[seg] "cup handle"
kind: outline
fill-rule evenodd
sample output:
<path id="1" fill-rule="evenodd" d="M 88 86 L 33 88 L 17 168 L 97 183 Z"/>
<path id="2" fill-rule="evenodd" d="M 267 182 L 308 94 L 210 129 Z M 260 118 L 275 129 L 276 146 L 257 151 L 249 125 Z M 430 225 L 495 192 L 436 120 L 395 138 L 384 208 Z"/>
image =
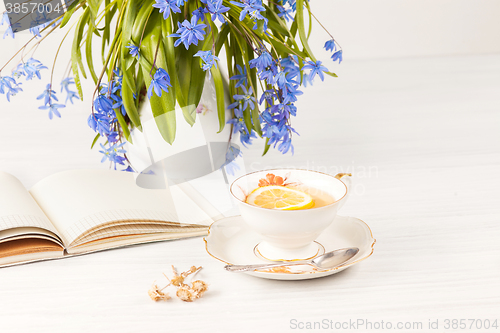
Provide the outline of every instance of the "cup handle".
<path id="1" fill-rule="evenodd" d="M 347 188 L 347 192 L 346 194 L 339 203 L 339 208 L 337 209 L 341 209 L 345 203 L 346 202 L 351 190 L 352 182 L 352 174 L 350 173 L 338 173 L 338 174 L 334 176 L 336 178 L 343 182 L 346 186 Z"/>

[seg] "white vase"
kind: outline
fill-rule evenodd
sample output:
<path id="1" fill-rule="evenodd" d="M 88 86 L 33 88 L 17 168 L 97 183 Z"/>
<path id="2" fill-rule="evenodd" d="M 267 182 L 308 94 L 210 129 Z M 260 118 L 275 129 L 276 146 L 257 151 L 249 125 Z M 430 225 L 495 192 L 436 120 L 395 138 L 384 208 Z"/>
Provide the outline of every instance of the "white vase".
<path id="1" fill-rule="evenodd" d="M 219 123 L 215 87 L 213 81 L 207 77 L 199 105 L 196 111 L 194 126 L 190 126 L 185 120 L 181 108 L 177 106 L 175 111 L 176 117 L 176 134 L 174 142 L 170 144 L 163 139 L 157 127 L 147 97 L 140 110 L 140 115 L 142 126 L 142 132 L 136 129 L 131 132 L 132 143 L 126 144 L 127 157 L 135 170 L 140 173 L 162 173 L 169 179 L 184 181 L 200 177 L 208 174 L 219 169 L 226 162 L 226 152 L 230 143 L 232 126 L 227 124 L 219 134 Z M 231 112 L 226 109 L 225 122 L 231 118 Z M 226 107 L 230 103 L 226 98 Z"/>

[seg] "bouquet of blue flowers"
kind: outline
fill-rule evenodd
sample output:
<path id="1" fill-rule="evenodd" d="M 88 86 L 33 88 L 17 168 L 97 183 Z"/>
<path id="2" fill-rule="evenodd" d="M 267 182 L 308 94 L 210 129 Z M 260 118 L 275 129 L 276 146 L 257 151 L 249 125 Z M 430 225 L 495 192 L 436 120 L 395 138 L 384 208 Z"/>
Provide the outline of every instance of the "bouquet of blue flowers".
<path id="1" fill-rule="evenodd" d="M 261 137 L 266 139 L 265 154 L 270 147 L 277 148 L 281 153 L 293 152 L 292 137 L 296 132 L 292 126 L 292 119 L 297 113 L 295 103 L 301 93 L 300 86 L 311 84 L 318 76 L 322 81 L 325 74 L 336 77 L 313 54 L 308 42 L 314 17 L 307 0 L 74 0 L 59 17 L 44 22 L 40 19 L 29 30 L 35 35 L 29 43 L 41 43 L 35 38 L 44 36 L 72 22 L 75 27 L 71 53 L 71 73 L 62 82 L 61 92 L 66 92 L 66 103 L 59 102 L 51 77 L 46 89 L 38 98 L 43 101 L 42 109 L 47 110 L 50 118 L 61 116 L 59 109 L 75 99 L 84 99 L 80 80 L 89 74 L 95 83 L 96 88 L 92 97 L 93 107 L 87 123 L 96 133 L 93 146 L 101 137 L 103 158 L 117 164 L 126 165 L 126 156 L 123 147 L 125 140 L 130 140 L 130 132 L 134 127 L 141 131 L 140 103 L 148 97 L 158 129 L 165 141 L 174 142 L 176 129 L 175 108 L 181 107 L 185 122 L 194 123 L 206 76 L 212 77 L 215 87 L 220 130 L 229 123 L 245 147 L 255 138 Z M 26 60 L 22 57 L 10 75 L 3 75 L 0 68 L 0 91 L 8 100 L 22 90 L 20 80 L 40 77 L 40 71 L 48 68 L 33 58 Z M 92 54 L 93 41 L 96 37 L 102 40 L 102 71 L 96 71 Z M 342 61 L 342 50 L 329 32 L 325 48 L 332 52 L 333 61 Z M 224 53 L 230 81 L 226 89 L 219 57 Z M 6 12 L 2 21 L 8 24 L 6 35 L 15 35 L 16 23 L 10 21 Z M 225 115 L 227 108 L 231 109 L 234 117 L 226 122 Z M 230 99 L 230 105 L 225 105 L 225 97 Z"/>

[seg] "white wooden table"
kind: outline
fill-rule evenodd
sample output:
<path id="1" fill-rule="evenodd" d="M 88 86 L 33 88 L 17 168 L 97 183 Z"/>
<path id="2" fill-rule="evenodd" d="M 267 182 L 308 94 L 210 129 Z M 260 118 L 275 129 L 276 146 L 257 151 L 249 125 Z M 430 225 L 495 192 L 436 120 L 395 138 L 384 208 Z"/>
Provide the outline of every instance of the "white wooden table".
<path id="1" fill-rule="evenodd" d="M 294 123 L 301 136 L 295 138 L 295 155 L 282 156 L 274 151 L 261 159 L 261 144 L 256 144 L 244 152 L 248 171 L 280 166 L 308 168 L 332 173 L 349 171 L 354 173 L 355 189 L 340 214 L 359 217 L 369 224 L 377 241 L 373 257 L 341 273 L 321 279 L 301 281 L 273 281 L 225 272 L 222 264 L 207 255 L 201 238 L 144 245 L 73 258 L 0 269 L 0 332 L 242 332 L 294 332 L 312 322 L 320 322 L 324 331 L 384 331 L 390 321 L 393 331 L 413 332 L 496 331 L 469 327 L 487 319 L 500 325 L 500 83 L 500 55 L 346 62 L 335 68 L 340 78 L 317 83 L 314 89 L 307 89 L 298 104 L 299 114 Z M 80 168 L 101 168 L 99 152 L 88 150 L 93 134 L 86 126 L 88 101 L 76 108 L 63 110 L 63 119 L 50 121 L 34 99 L 39 92 L 17 96 L 9 105 L 1 95 L 0 169 L 15 174 L 28 188 L 44 177 L 61 170 Z M 154 280 L 162 281 L 162 272 L 169 274 L 172 263 L 182 270 L 198 264 L 204 267 L 198 277 L 209 283 L 209 290 L 203 298 L 193 303 L 184 303 L 176 299 L 159 303 L 152 302 L 146 293 Z M 453 324 L 455 320 L 465 322 L 467 329 L 463 330 Z M 362 320 L 372 325 L 345 326 Z M 345 328 L 336 330 L 338 323 Z"/>

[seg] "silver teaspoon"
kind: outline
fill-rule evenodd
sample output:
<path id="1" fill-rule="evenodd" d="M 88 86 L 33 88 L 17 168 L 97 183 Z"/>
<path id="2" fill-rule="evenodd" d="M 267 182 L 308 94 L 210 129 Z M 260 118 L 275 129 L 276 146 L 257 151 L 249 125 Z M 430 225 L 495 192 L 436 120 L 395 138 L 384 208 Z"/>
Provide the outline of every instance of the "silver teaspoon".
<path id="1" fill-rule="evenodd" d="M 355 247 L 351 248 L 340 249 L 325 253 L 311 260 L 291 261 L 279 261 L 269 264 L 241 265 L 227 265 L 224 267 L 227 271 L 236 272 L 241 272 L 265 269 L 276 267 L 283 267 L 297 265 L 304 265 L 309 264 L 320 270 L 328 270 L 340 266 L 353 257 L 359 252 L 359 248 Z"/>

